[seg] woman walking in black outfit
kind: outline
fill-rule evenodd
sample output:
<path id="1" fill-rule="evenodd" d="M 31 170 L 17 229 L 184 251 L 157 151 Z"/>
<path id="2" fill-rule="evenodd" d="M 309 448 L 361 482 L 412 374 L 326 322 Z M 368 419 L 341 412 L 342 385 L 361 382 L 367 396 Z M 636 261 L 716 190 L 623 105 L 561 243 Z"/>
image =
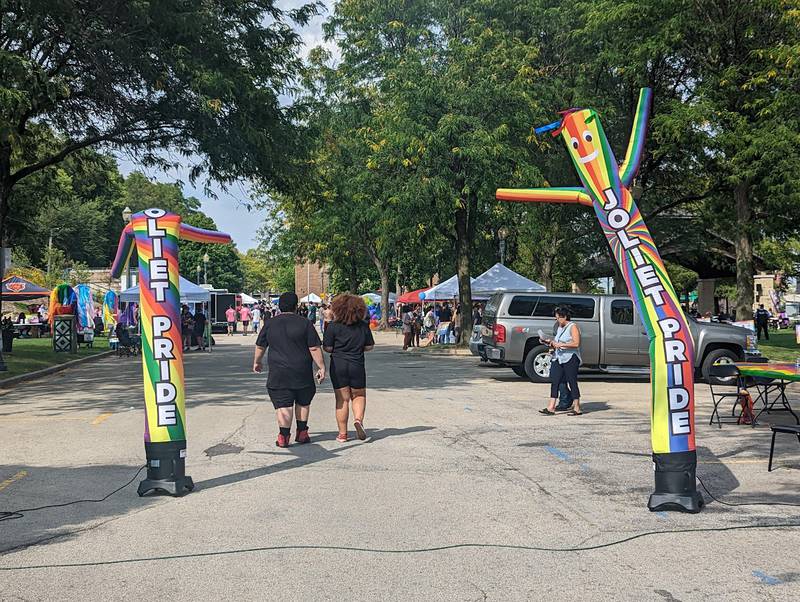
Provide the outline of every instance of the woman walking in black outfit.
<path id="1" fill-rule="evenodd" d="M 348 439 L 349 404 L 352 400 L 354 420 L 354 427 L 360 440 L 366 439 L 366 433 L 363 426 L 366 402 L 366 377 L 364 352 L 374 348 L 374 339 L 366 321 L 367 309 L 362 298 L 352 295 L 339 295 L 333 301 L 331 307 L 334 319 L 325 330 L 323 338 L 323 349 L 331 354 L 330 373 L 336 400 L 336 418 L 339 431 L 337 441 L 345 443 Z"/>

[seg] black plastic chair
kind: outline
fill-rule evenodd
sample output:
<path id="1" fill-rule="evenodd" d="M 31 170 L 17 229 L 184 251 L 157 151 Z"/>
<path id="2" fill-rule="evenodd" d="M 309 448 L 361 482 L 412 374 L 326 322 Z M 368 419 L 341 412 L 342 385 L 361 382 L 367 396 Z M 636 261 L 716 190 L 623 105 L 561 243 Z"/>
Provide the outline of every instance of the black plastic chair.
<path id="1" fill-rule="evenodd" d="M 737 424 L 739 419 L 735 415 L 735 410 L 740 398 L 740 373 L 737 367 L 732 364 L 715 364 L 711 366 L 709 373 L 709 385 L 714 405 L 709 425 L 713 425 L 715 415 L 720 429 L 722 422 L 719 410 L 720 403 L 727 399 L 733 399 L 732 417 L 735 417 Z M 714 378 L 719 379 L 731 379 L 731 384 L 713 384 Z M 729 389 L 733 387 L 733 392 Z"/>
<path id="2" fill-rule="evenodd" d="M 772 466 L 775 442 L 777 433 L 782 433 L 793 434 L 797 436 L 799 443 L 800 441 L 800 426 L 796 425 L 771 425 L 772 433 L 772 437 L 768 468 L 768 472 L 772 471 Z"/>

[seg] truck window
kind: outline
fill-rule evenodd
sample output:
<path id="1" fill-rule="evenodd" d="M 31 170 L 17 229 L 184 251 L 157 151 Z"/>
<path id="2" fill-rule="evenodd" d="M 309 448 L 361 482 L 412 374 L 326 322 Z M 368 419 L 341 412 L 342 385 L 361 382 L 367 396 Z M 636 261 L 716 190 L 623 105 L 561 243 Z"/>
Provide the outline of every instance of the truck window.
<path id="1" fill-rule="evenodd" d="M 557 307 L 569 307 L 573 318 L 580 319 L 590 319 L 594 316 L 595 304 L 595 300 L 591 298 L 577 298 L 571 297 L 541 296 L 534 310 L 533 317 L 542 317 L 553 318 Z"/>
<path id="2" fill-rule="evenodd" d="M 611 303 L 611 320 L 613 324 L 633 325 L 634 321 L 633 304 L 631 300 L 613 300 Z"/>
<path id="3" fill-rule="evenodd" d="M 484 315 L 496 315 L 501 301 L 504 293 L 496 293 L 491 296 L 486 305 L 484 311 Z"/>
<path id="4" fill-rule="evenodd" d="M 508 308 L 508 315 L 513 316 L 522 316 L 529 317 L 533 315 L 533 312 L 539 298 L 538 296 L 522 295 L 517 295 L 512 298 Z"/>

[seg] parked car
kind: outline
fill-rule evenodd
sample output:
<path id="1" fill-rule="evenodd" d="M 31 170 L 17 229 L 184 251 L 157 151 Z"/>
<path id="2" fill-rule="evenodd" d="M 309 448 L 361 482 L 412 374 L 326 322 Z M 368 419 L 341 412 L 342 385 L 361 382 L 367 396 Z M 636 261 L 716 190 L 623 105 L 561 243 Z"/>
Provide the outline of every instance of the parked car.
<path id="1" fill-rule="evenodd" d="M 471 336 L 469 340 L 469 348 L 472 354 L 472 355 L 479 356 L 484 361 L 486 361 L 485 354 L 483 353 L 485 345 L 484 345 L 482 337 L 482 325 L 475 325 Z"/>
<path id="2" fill-rule="evenodd" d="M 538 333 L 541 329 L 546 336 L 553 332 L 555 307 L 569 307 L 574 320 L 581 328 L 581 349 L 584 367 L 611 373 L 649 373 L 649 339 L 632 300 L 626 296 L 582 294 L 502 292 L 492 296 L 486 306 L 482 328 L 483 355 L 488 361 L 510 367 L 514 372 L 535 382 L 549 382 L 550 360 L 549 348 L 540 342 Z M 700 322 L 688 317 L 695 348 L 695 366 L 698 374 L 708 381 L 710 368 L 715 363 L 731 363 L 735 361 L 762 361 L 754 333 L 748 329 L 721 323 Z"/>

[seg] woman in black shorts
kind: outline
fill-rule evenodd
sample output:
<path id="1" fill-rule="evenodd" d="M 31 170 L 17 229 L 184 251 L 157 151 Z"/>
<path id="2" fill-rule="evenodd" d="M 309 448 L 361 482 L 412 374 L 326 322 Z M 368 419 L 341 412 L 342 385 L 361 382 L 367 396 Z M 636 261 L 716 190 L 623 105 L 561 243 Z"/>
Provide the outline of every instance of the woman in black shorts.
<path id="1" fill-rule="evenodd" d="M 348 439 L 349 404 L 352 400 L 354 420 L 354 427 L 360 440 L 366 439 L 366 433 L 363 426 L 366 402 L 366 377 L 364 352 L 374 348 L 374 340 L 368 324 L 365 320 L 367 313 L 367 308 L 362 298 L 354 295 L 340 295 L 335 298 L 331 305 L 334 319 L 326 328 L 323 338 L 323 349 L 331 355 L 330 374 L 335 393 L 336 403 L 336 416 L 339 432 L 336 440 L 345 443 Z"/>

